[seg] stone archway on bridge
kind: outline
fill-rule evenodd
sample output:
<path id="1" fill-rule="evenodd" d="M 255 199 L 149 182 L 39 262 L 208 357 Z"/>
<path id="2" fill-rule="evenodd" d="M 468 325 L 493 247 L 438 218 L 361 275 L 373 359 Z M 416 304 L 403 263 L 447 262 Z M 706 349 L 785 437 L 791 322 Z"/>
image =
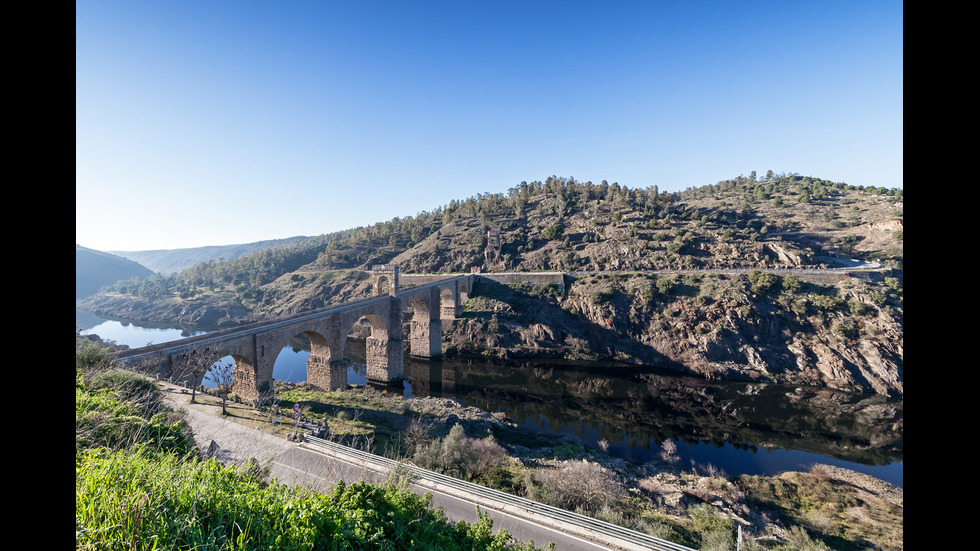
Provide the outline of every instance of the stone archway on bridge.
<path id="1" fill-rule="evenodd" d="M 310 341 L 310 350 L 306 365 L 306 382 L 310 385 L 322 390 L 328 391 L 344 389 L 348 386 L 347 366 L 342 357 L 342 352 L 335 358 L 328 340 L 325 336 L 315 331 L 304 331 L 300 333 Z"/>
<path id="2" fill-rule="evenodd" d="M 381 296 L 388 295 L 396 297 L 398 289 L 398 265 L 374 265 L 370 271 L 373 277 L 374 296 Z"/>
<path id="3" fill-rule="evenodd" d="M 386 323 L 381 317 L 375 314 L 368 314 L 361 317 L 358 321 L 366 321 L 371 329 L 371 335 L 366 338 L 366 377 L 368 381 L 387 383 L 401 380 L 403 372 L 402 357 L 403 353 L 401 340 L 391 341 Z"/>
<path id="4" fill-rule="evenodd" d="M 233 361 L 232 372 L 232 391 L 241 401 L 257 405 L 274 398 L 274 390 L 271 379 L 266 382 L 259 377 L 257 366 L 253 365 L 248 357 L 238 354 L 230 354 Z"/>
<path id="5" fill-rule="evenodd" d="M 410 353 L 411 357 L 431 359 L 441 357 L 442 339 L 442 328 L 438 316 L 433 320 L 432 309 L 422 298 L 416 297 L 409 300 L 409 306 L 413 311 L 410 327 Z"/>

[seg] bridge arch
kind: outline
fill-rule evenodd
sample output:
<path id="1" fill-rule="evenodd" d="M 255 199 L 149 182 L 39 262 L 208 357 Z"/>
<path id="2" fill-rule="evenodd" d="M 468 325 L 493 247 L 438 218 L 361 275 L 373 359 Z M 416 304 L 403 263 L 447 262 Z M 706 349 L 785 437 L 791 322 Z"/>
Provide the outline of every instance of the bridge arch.
<path id="1" fill-rule="evenodd" d="M 329 391 L 347 388 L 347 367 L 343 360 L 343 353 L 332 346 L 332 341 L 318 329 L 303 329 L 286 338 L 281 345 L 272 344 L 273 348 L 278 348 L 278 352 L 272 362 L 273 378 L 280 380 L 303 380 L 298 377 L 297 369 L 304 369 L 306 383 L 319 389 Z M 301 363 L 304 350 L 307 353 L 305 363 Z"/>
<path id="2" fill-rule="evenodd" d="M 197 384 L 211 388 L 217 388 L 224 385 L 230 386 L 230 392 L 240 400 L 249 403 L 258 403 L 271 397 L 275 392 L 270 381 L 263 381 L 259 375 L 257 366 L 253 364 L 248 356 L 236 353 L 232 353 L 222 357 L 210 365 L 201 376 Z"/>
<path id="3" fill-rule="evenodd" d="M 441 356 L 442 327 L 439 318 L 439 309 L 438 302 L 430 305 L 421 295 L 410 298 L 408 305 L 413 311 L 410 323 L 409 352 L 412 357 L 423 358 L 435 358 Z"/>
<path id="4" fill-rule="evenodd" d="M 372 333 L 365 339 L 366 371 L 366 377 L 369 381 L 380 382 L 391 382 L 402 379 L 401 358 L 402 351 L 400 338 L 392 342 L 388 325 L 382 317 L 373 313 L 366 313 L 357 318 L 356 322 L 366 321 Z M 355 325 L 351 323 L 341 337 L 341 351 L 346 341 L 347 337 Z"/>
<path id="5" fill-rule="evenodd" d="M 459 303 L 457 295 L 452 288 L 444 288 L 440 294 L 441 319 L 448 320 L 454 320 L 459 312 Z"/>
<path id="6" fill-rule="evenodd" d="M 233 391 L 241 400 L 251 403 L 261 403 L 275 395 L 271 380 L 264 380 L 259 375 L 258 366 L 253 364 L 250 357 L 240 354 L 232 354 L 231 357 L 234 361 L 233 372 Z"/>

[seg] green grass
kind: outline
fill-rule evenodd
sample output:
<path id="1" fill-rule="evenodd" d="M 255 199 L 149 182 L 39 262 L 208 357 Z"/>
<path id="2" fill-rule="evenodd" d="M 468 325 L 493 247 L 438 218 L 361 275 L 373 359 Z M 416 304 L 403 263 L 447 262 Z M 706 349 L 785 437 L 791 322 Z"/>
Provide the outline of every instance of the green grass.
<path id="1" fill-rule="evenodd" d="M 204 550 L 267 549 L 290 550 L 323 549 L 405 549 L 410 548 L 455 550 L 484 549 L 535 549 L 532 545 L 515 542 L 504 530 L 492 535 L 492 522 L 484 516 L 478 523 L 450 523 L 440 510 L 430 508 L 430 496 L 420 496 L 394 484 L 338 483 L 330 493 L 322 494 L 274 483 L 268 483 L 244 471 L 224 466 L 214 460 L 193 459 L 134 448 L 116 451 L 97 449 L 84 451 L 76 467 L 76 547 L 83 549 L 187 549 Z"/>
<path id="2" fill-rule="evenodd" d="M 110 370 L 104 356 L 85 349 L 76 354 L 76 549 L 121 550 L 185 549 L 198 551 L 256 549 L 299 550 L 378 550 L 411 549 L 480 550 L 537 550 L 533 544 L 518 542 L 506 530 L 493 531 L 492 520 L 481 514 L 478 523 L 450 522 L 441 511 L 430 507 L 431 495 L 420 496 L 393 481 L 380 484 L 339 482 L 326 494 L 265 480 L 260 468 L 235 468 L 201 457 L 186 426 L 174 412 L 163 409 L 155 386 L 146 378 L 126 372 Z"/>

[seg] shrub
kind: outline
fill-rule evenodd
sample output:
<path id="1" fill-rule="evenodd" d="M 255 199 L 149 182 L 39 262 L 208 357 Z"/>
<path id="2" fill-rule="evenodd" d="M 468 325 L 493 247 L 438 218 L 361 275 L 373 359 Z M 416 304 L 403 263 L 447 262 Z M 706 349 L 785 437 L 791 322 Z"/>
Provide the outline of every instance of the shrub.
<path id="1" fill-rule="evenodd" d="M 838 309 L 843 304 L 843 300 L 837 297 L 826 295 L 819 295 L 815 294 L 808 297 L 811 304 L 812 304 L 819 310 L 826 312 L 832 311 Z"/>
<path id="2" fill-rule="evenodd" d="M 467 473 L 470 478 L 479 478 L 506 464 L 508 460 L 506 450 L 490 437 L 483 439 L 473 439 L 470 441 L 475 458 L 467 468 Z"/>
<path id="3" fill-rule="evenodd" d="M 507 457 L 506 451 L 492 439 L 476 439 L 466 437 L 461 425 L 455 424 L 445 438 L 434 440 L 419 449 L 414 456 L 415 462 L 422 467 L 458 478 L 470 480 L 486 475 L 506 463 Z"/>
<path id="4" fill-rule="evenodd" d="M 847 319 L 834 322 L 831 327 L 831 331 L 838 336 L 847 340 L 855 340 L 859 337 L 860 333 L 858 326 L 853 320 Z"/>
<path id="5" fill-rule="evenodd" d="M 594 291 L 590 296 L 590 300 L 593 305 L 597 306 L 608 303 L 615 295 L 615 289 L 608 288 Z"/>
<path id="6" fill-rule="evenodd" d="M 757 270 L 752 270 L 749 274 L 750 290 L 752 293 L 763 294 L 768 292 L 773 289 L 778 282 L 778 278 L 770 272 L 766 272 Z"/>
<path id="7" fill-rule="evenodd" d="M 701 536 L 703 550 L 712 549 L 729 549 L 733 539 L 735 529 L 733 521 L 729 518 L 724 516 L 714 507 L 706 503 L 702 503 L 691 507 L 688 511 L 694 523 L 694 530 Z"/>
<path id="8" fill-rule="evenodd" d="M 851 314 L 855 316 L 861 316 L 867 314 L 869 309 L 867 305 L 859 301 L 853 300 L 848 302 L 848 308 Z"/>
<path id="9" fill-rule="evenodd" d="M 108 368 L 111 358 L 107 349 L 90 344 L 85 345 L 76 349 L 76 368 L 85 370 L 104 369 Z"/>
<path id="10" fill-rule="evenodd" d="M 563 235 L 564 227 L 560 224 L 555 224 L 546 228 L 542 234 L 542 237 L 548 240 L 553 240 L 558 239 Z"/>
<path id="11" fill-rule="evenodd" d="M 785 292 L 794 293 L 798 292 L 802 287 L 802 282 L 797 276 L 789 275 L 782 278 L 781 284 L 782 288 Z"/>
<path id="12" fill-rule="evenodd" d="M 432 422 L 425 418 L 420 416 L 416 416 L 412 420 L 407 428 L 402 435 L 403 440 L 410 455 L 414 455 L 418 453 L 430 444 L 432 440 Z"/>
<path id="13" fill-rule="evenodd" d="M 542 501 L 570 511 L 576 511 L 588 514 L 594 514 L 605 506 L 616 507 L 626 494 L 622 485 L 611 471 L 596 463 L 591 463 L 585 460 L 564 461 L 556 469 L 539 469 L 535 472 L 534 479 L 543 486 L 540 490 Z"/>

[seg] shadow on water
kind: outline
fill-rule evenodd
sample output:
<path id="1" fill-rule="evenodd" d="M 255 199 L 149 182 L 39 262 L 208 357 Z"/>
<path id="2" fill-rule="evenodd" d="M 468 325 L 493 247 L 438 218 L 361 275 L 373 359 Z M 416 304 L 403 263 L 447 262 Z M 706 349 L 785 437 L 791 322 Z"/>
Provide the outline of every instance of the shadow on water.
<path id="1" fill-rule="evenodd" d="M 830 463 L 860 471 L 902 486 L 903 400 L 876 395 L 861 395 L 814 387 L 707 380 L 633 367 L 553 361 L 523 362 L 491 362 L 481 359 L 469 361 L 406 361 L 406 396 L 454 396 L 466 405 L 504 412 L 524 429 L 546 433 L 567 435 L 592 448 L 605 439 L 612 454 L 641 463 L 658 458 L 665 439 L 677 443 L 682 460 L 704 465 L 709 463 L 731 474 L 772 474 L 786 470 L 807 470 L 814 462 Z"/>

